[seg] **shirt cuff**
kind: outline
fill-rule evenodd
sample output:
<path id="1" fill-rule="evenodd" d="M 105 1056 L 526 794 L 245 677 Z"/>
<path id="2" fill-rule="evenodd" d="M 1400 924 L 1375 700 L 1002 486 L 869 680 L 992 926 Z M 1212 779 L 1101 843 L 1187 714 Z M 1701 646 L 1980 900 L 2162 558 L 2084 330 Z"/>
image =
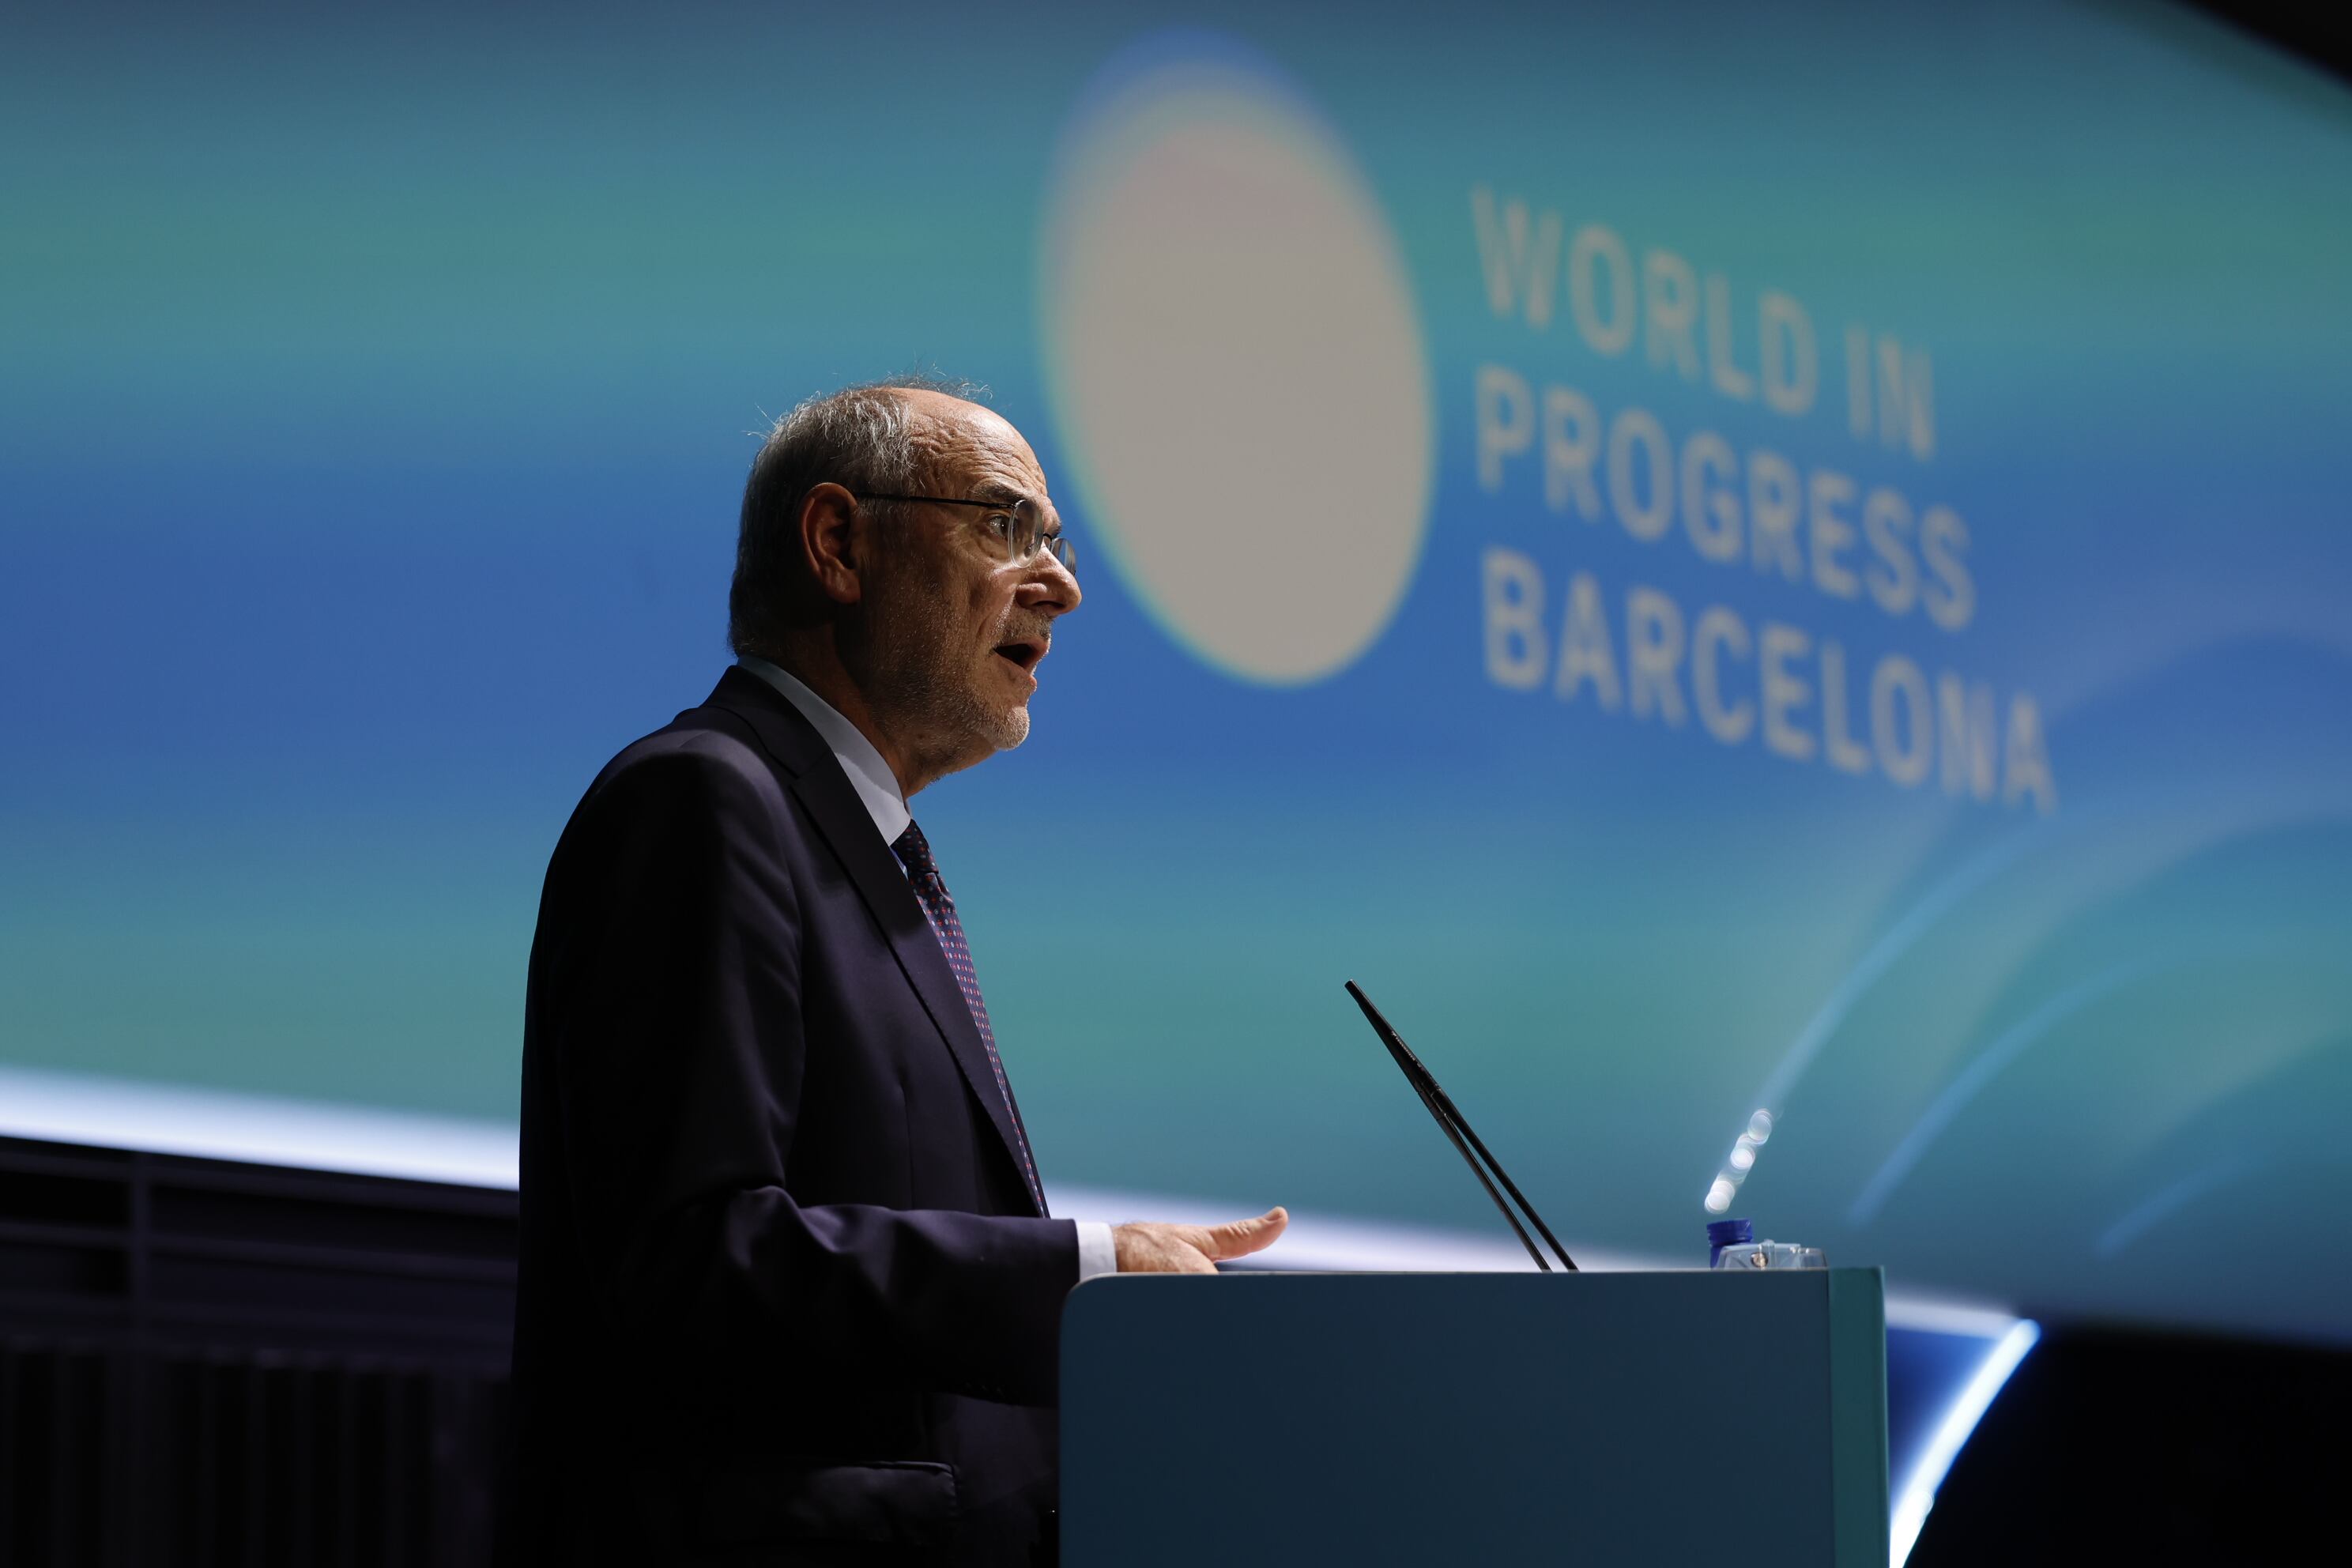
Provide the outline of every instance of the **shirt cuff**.
<path id="1" fill-rule="evenodd" d="M 1113 1226 L 1109 1223 L 1076 1221 L 1078 1258 L 1078 1281 L 1082 1282 L 1096 1277 L 1118 1272 Z"/>

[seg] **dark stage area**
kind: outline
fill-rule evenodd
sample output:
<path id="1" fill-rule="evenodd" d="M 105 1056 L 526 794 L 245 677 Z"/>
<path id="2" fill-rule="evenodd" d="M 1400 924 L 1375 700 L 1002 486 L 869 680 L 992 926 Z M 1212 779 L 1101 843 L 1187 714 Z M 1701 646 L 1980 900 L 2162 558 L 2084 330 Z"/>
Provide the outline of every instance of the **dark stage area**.
<path id="1" fill-rule="evenodd" d="M 14 1568 L 197 1568 L 235 1563 L 367 1567 L 487 1564 L 514 1285 L 515 1195 L 510 1193 L 0 1139 L 0 1563 Z"/>
<path id="2" fill-rule="evenodd" d="M 213 1565 L 488 1564 L 512 1299 L 515 1196 L 504 1191 L 0 1139 L 0 1565 L 9 1568 L 206 1568 Z M 2352 1472 L 2352 1355 L 2322 1348 L 2054 1323 L 2003 1390 L 1948 1475 L 1912 1563 L 2304 1563 L 2303 1544 L 2332 1528 L 2343 1476 Z"/>
<path id="3" fill-rule="evenodd" d="M 2352 1472 L 2352 1352 L 2191 1335 L 2055 1324 L 2010 1381 L 1950 1471 L 1909 1562 L 1918 1568 L 1958 1568 L 1962 1564 L 2299 1563 L 2328 1560 L 2324 1542 L 2341 1531 L 2347 1479 Z"/>

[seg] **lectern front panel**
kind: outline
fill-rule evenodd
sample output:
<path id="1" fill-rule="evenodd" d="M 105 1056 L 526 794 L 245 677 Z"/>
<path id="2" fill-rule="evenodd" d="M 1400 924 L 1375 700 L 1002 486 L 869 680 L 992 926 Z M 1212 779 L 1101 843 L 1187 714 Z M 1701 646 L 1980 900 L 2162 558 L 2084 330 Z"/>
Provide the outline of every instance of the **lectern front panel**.
<path id="1" fill-rule="evenodd" d="M 1888 1560 L 1883 1280 L 1875 1268 L 1777 1273 L 1332 1275 L 1285 1273 L 1100 1278 L 1069 1298 L 1063 1333 L 1063 1559 L 1066 1564 L 1552 1562 L 1752 1568 L 1879 1568 Z"/>

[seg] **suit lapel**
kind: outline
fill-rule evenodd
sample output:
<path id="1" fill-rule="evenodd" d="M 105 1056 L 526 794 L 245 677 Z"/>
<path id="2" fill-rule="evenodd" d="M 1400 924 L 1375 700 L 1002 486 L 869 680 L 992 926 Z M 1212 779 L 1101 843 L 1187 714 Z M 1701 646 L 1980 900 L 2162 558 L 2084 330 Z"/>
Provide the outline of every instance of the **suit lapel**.
<path id="1" fill-rule="evenodd" d="M 1010 1109 L 997 1088 L 978 1028 L 933 931 L 898 864 L 823 738 L 788 701 L 761 679 L 739 668 L 729 668 L 707 705 L 724 710 L 749 723 L 872 912 L 905 978 L 919 997 L 1018 1173 L 1021 1167 Z"/>

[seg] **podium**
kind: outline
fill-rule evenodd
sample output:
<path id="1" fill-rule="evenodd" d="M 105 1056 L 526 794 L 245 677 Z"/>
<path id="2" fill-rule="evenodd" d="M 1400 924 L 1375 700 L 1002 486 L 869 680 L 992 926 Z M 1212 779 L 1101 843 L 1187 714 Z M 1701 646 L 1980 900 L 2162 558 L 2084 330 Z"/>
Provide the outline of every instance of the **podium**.
<path id="1" fill-rule="evenodd" d="M 1883 1275 L 1874 1268 L 1799 1271 L 1535 1274 L 1318 1274 L 1269 1271 L 1213 1276 L 1110 1276 L 1086 1282 L 1067 1300 L 1062 1332 L 1062 1560 L 1065 1565 L 1570 1563 L 1757 1568 L 1885 1568 L 1889 1547 Z"/>

